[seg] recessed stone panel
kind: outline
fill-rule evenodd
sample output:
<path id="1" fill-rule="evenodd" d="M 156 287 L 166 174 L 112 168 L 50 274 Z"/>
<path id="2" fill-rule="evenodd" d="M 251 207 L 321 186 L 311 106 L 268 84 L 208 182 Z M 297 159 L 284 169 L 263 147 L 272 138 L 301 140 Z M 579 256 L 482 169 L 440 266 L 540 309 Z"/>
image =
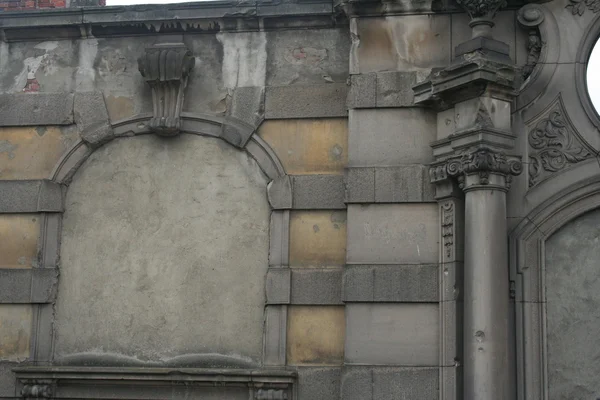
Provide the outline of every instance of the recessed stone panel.
<path id="1" fill-rule="evenodd" d="M 288 312 L 287 357 L 287 363 L 291 365 L 341 365 L 343 361 L 345 331 L 344 306 L 289 306 Z"/>
<path id="2" fill-rule="evenodd" d="M 600 328 L 600 316 L 598 312 L 600 305 L 600 280 L 598 280 L 598 263 L 600 252 L 600 209 L 583 215 L 564 226 L 547 240 L 545 247 L 546 253 L 545 268 L 547 328 L 548 380 L 548 400 L 596 398 L 600 397 L 600 384 L 597 378 L 600 373 L 600 366 L 598 362 L 600 351 L 598 332 Z"/>
<path id="3" fill-rule="evenodd" d="M 438 217 L 438 207 L 436 203 L 404 204 L 348 205 L 348 229 L 347 262 L 353 264 L 393 264 L 438 263 L 439 224 Z"/>
<path id="4" fill-rule="evenodd" d="M 93 153 L 75 175 L 67 193 L 62 235 L 61 270 L 56 311 L 56 357 L 85 352 L 121 354 L 139 359 L 156 361 L 191 353 L 216 353 L 256 362 L 261 358 L 262 348 L 266 272 L 268 267 L 269 207 L 266 196 L 266 178 L 250 156 L 218 139 L 183 134 L 179 137 L 166 139 L 150 135 L 114 140 Z"/>
<path id="5" fill-rule="evenodd" d="M 310 267 L 323 266 L 344 266 L 346 257 L 346 211 L 291 211 L 290 216 L 290 252 L 289 261 L 290 265 L 295 267 L 304 266 Z"/>
<path id="6" fill-rule="evenodd" d="M 48 178 L 53 168 L 58 163 L 60 156 L 79 138 L 77 130 L 74 125 L 66 127 L 24 127 L 12 128 L 6 127 L 0 128 L 0 179 L 41 179 Z"/>
<path id="7" fill-rule="evenodd" d="M 433 161 L 430 145 L 436 137 L 437 127 L 436 114 L 431 110 L 420 108 L 403 108 L 401 109 L 357 109 L 349 111 L 349 146 L 348 165 L 353 167 L 386 166 L 396 166 L 404 164 L 426 164 Z"/>
<path id="8" fill-rule="evenodd" d="M 5 214 L 0 216 L 0 257 L 0 268 L 30 268 L 37 263 L 37 244 L 40 231 L 40 216 L 37 214 Z"/>
<path id="9" fill-rule="evenodd" d="M 259 129 L 259 134 L 274 150 L 281 161 L 287 173 L 292 175 L 315 174 L 342 174 L 348 158 L 348 119 L 330 119 L 300 120 L 285 120 L 265 121 Z"/>
<path id="10" fill-rule="evenodd" d="M 346 305 L 346 330 L 345 363 L 352 364 L 398 365 L 423 366 L 438 366 L 439 352 L 439 310 L 437 304 L 360 304 Z"/>
<path id="11" fill-rule="evenodd" d="M 30 340 L 32 324 L 32 305 L 0 304 L 0 361 L 22 361 L 28 358 L 30 354 Z"/>

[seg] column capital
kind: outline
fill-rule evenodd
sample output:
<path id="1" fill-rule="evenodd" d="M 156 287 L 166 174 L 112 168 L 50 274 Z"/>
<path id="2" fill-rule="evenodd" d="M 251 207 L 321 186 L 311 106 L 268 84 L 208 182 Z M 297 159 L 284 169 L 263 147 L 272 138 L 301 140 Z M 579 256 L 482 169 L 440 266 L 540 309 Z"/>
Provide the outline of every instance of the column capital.
<path id="1" fill-rule="evenodd" d="M 460 188 L 465 191 L 480 189 L 494 189 L 506 191 L 510 188 L 512 177 L 518 175 L 522 172 L 522 163 L 519 157 L 506 155 L 502 152 L 485 147 L 476 147 L 465 151 L 458 155 L 454 156 L 433 164 L 430 169 L 430 175 L 432 183 L 440 183 L 453 178 L 457 179 Z"/>

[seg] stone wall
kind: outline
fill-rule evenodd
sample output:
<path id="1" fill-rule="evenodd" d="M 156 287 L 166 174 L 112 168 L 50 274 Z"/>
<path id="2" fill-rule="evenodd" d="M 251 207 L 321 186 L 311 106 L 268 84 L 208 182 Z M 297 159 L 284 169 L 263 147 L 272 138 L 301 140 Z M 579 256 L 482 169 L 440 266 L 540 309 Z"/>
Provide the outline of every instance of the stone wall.
<path id="1" fill-rule="evenodd" d="M 494 18 L 495 56 L 511 67 L 493 71 L 501 82 L 525 64 L 532 68 L 514 92 L 466 90 L 443 96 L 448 87 L 436 86 L 440 93 L 424 100 L 423 87 L 448 77 L 466 57 L 460 49 L 471 37 L 468 15 L 447 2 L 226 2 L 3 13 L 0 22 L 0 396 L 11 397 L 48 389 L 57 397 L 179 398 L 183 397 L 323 400 L 462 399 L 465 376 L 465 337 L 463 272 L 467 261 L 490 262 L 510 278 L 481 292 L 489 294 L 506 285 L 497 304 L 510 302 L 511 342 L 502 358 L 511 362 L 502 375 L 511 379 L 497 399 L 540 399 L 544 355 L 534 353 L 546 345 L 539 322 L 564 315 L 560 308 L 547 308 L 541 270 L 547 265 L 548 291 L 565 296 L 564 240 L 594 233 L 565 225 L 576 216 L 599 207 L 598 118 L 588 111 L 576 78 L 587 44 L 600 30 L 592 12 L 574 15 L 562 0 L 541 5 L 512 2 Z M 449 178 L 440 162 L 469 150 L 466 141 L 474 139 L 523 161 L 523 173 L 512 178 L 503 169 Z M 561 167 L 542 161 L 547 147 L 532 145 L 531 136 L 557 133 L 586 156 L 568 157 Z M 476 175 L 484 194 L 467 202 L 458 184 L 472 186 Z M 164 51 L 170 62 L 152 64 L 151 53 Z M 182 109 L 164 100 L 174 93 L 183 95 Z M 545 49 L 536 57 L 531 37 L 539 38 Z M 549 362 L 559 365 L 570 360 L 556 352 Z M 549 346 L 562 338 L 560 328 L 547 338 Z M 595 261 L 593 255 L 580 262 L 583 272 Z M 171 78 L 152 77 L 152 67 Z M 465 243 L 465 225 L 469 226 L 472 241 Z M 176 121 L 168 130 L 163 114 Z M 500 209 L 486 213 L 491 202 Z M 556 301 L 573 305 L 571 298 Z"/>

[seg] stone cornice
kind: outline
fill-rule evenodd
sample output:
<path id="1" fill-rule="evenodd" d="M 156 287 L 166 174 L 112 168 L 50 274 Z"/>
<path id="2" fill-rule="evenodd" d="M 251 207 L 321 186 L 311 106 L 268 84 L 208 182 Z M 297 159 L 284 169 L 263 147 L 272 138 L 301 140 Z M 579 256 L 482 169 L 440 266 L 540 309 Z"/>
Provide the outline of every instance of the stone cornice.
<path id="1" fill-rule="evenodd" d="M 505 191 L 509 189 L 513 176 L 519 175 L 523 169 L 521 160 L 516 157 L 507 156 L 503 153 L 486 147 L 481 147 L 468 150 L 459 155 L 447 159 L 432 165 L 430 171 L 430 175 L 432 183 L 437 183 L 449 180 L 451 178 L 457 178 L 460 188 L 466 191 L 478 188 L 483 189 L 496 189 Z"/>

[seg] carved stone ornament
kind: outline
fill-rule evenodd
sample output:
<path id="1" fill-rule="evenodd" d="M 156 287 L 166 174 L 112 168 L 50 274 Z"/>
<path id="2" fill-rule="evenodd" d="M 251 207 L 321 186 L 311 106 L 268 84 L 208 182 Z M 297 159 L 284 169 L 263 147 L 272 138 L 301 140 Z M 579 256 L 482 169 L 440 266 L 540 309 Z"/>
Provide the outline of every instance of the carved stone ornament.
<path id="1" fill-rule="evenodd" d="M 184 99 L 184 92 L 187 85 L 189 73 L 194 66 L 195 60 L 190 51 L 181 43 L 176 44 L 159 44 L 145 49 L 145 54 L 138 59 L 138 67 L 140 72 L 152 89 L 153 111 L 153 116 L 148 127 L 158 134 L 164 136 L 173 136 L 179 134 L 181 127 L 180 116 Z"/>
<path id="2" fill-rule="evenodd" d="M 24 385 L 21 391 L 21 397 L 25 399 L 34 399 L 51 398 L 53 394 L 52 385 L 52 380 L 26 380 L 22 382 Z"/>
<path id="3" fill-rule="evenodd" d="M 577 15 L 582 16 L 587 8 L 594 13 L 600 12 L 600 0 L 569 0 L 570 4 L 568 4 L 565 8 L 569 9 L 573 15 Z"/>
<path id="4" fill-rule="evenodd" d="M 505 7 L 507 4 L 506 0 L 457 0 L 457 2 L 469 15 L 471 19 L 469 25 L 473 30 L 473 37 L 484 36 L 491 36 L 491 28 L 494 26 L 493 19 L 500 8 Z"/>
<path id="5" fill-rule="evenodd" d="M 542 41 L 540 33 L 539 26 L 544 20 L 544 14 L 536 5 L 530 4 L 520 9 L 517 15 L 517 19 L 520 24 L 528 29 L 527 53 L 528 52 L 526 65 L 522 68 L 522 74 L 524 79 L 530 76 L 538 62 L 541 54 L 542 46 Z"/>
<path id="6" fill-rule="evenodd" d="M 442 204 L 442 231 L 443 243 L 447 259 L 451 259 L 452 255 L 454 240 L 454 205 L 452 201 L 447 201 Z"/>
<path id="7" fill-rule="evenodd" d="M 280 389 L 260 389 L 255 392 L 254 400 L 288 400 L 288 394 L 286 390 Z"/>
<path id="8" fill-rule="evenodd" d="M 529 161 L 529 186 L 532 187 L 559 171 L 586 159 L 594 157 L 592 150 L 575 131 L 566 117 L 560 96 L 550 108 L 548 112 L 535 126 L 528 134 L 528 141 L 530 146 Z"/>
<path id="9" fill-rule="evenodd" d="M 511 181 L 513 176 L 519 175 L 522 171 L 522 163 L 518 158 L 514 157 L 509 158 L 504 154 L 489 148 L 482 147 L 465 151 L 463 154 L 449 159 L 431 168 L 430 173 L 431 179 L 433 183 L 451 177 L 455 177 L 458 181 L 460 188 L 464 190 L 470 189 L 473 186 L 494 186 L 500 189 L 507 190 L 510 186 Z M 491 179 L 491 174 L 505 177 L 504 181 L 500 186 Z M 469 184 L 467 184 L 466 178 L 473 178 Z"/>

